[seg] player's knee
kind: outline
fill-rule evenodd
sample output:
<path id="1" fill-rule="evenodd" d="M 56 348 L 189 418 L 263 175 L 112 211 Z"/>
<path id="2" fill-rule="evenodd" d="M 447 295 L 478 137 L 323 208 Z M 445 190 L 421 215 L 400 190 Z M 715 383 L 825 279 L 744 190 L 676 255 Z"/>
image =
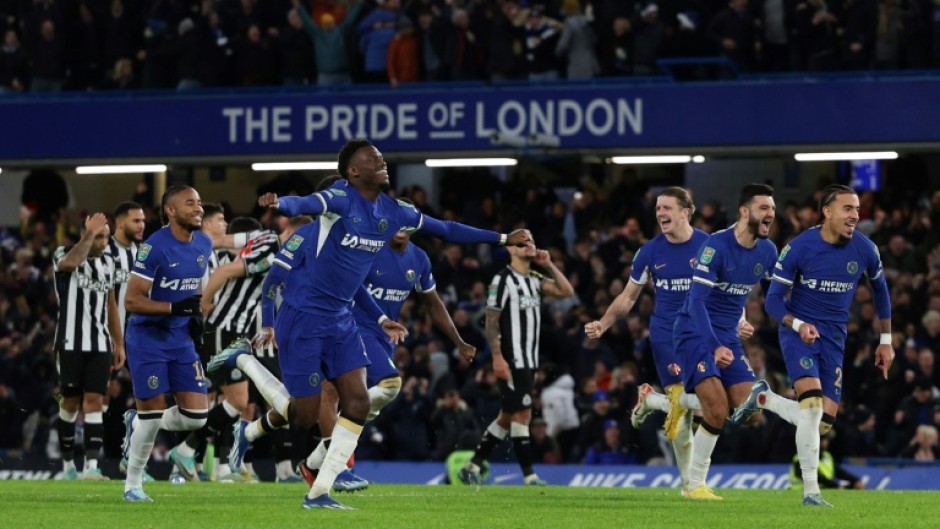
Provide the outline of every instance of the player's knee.
<path id="1" fill-rule="evenodd" d="M 340 405 L 344 415 L 348 417 L 364 421 L 369 414 L 371 405 L 370 402 L 369 393 L 367 392 L 357 392 L 351 395 L 347 395 L 341 400 Z"/>
<path id="2" fill-rule="evenodd" d="M 800 409 L 822 410 L 823 406 L 822 390 L 814 389 L 812 390 L 804 391 L 798 398 Z"/>
<path id="3" fill-rule="evenodd" d="M 319 416 L 319 406 L 315 407 L 307 407 L 294 405 L 290 405 L 289 412 L 290 417 L 289 422 L 293 425 L 303 430 L 311 428 L 317 423 Z"/>
<path id="4" fill-rule="evenodd" d="M 86 412 L 91 411 L 100 411 L 104 404 L 104 395 L 99 393 L 85 393 L 83 397 L 83 408 Z"/>
<path id="5" fill-rule="evenodd" d="M 395 399 L 399 393 L 402 385 L 402 379 L 399 377 L 391 377 L 379 381 L 377 385 L 369 389 L 370 409 L 367 417 L 367 421 L 371 421 L 379 414 L 381 410 Z"/>
<path id="6" fill-rule="evenodd" d="M 194 410 L 179 408 L 180 420 L 180 424 L 184 431 L 191 431 L 200 429 L 207 423 L 208 415 L 208 409 Z"/>

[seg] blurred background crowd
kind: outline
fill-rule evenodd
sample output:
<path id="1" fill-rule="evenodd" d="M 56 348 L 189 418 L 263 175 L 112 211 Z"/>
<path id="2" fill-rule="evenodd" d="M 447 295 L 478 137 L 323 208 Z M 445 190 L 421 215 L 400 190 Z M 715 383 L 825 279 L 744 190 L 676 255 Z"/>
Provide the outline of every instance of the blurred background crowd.
<path id="1" fill-rule="evenodd" d="M 252 86 L 370 83 L 398 84 L 431 81 L 498 81 L 518 79 L 540 80 L 653 75 L 660 73 L 657 59 L 724 56 L 741 72 L 826 71 L 881 69 L 923 69 L 940 67 L 940 2 L 931 0 L 407 0 L 0 0 L 0 92 L 40 92 Z M 730 75 L 729 71 L 695 66 L 679 70 L 683 77 L 698 78 Z"/>
<path id="2" fill-rule="evenodd" d="M 578 192 L 565 199 L 548 186 L 523 178 L 498 179 L 483 170 L 442 176 L 438 203 L 430 204 L 424 188 L 410 187 L 391 192 L 409 198 L 426 214 L 501 231 L 525 226 L 572 282 L 576 297 L 544 300 L 540 367 L 536 380 L 532 444 L 538 463 L 670 463 L 673 455 L 661 433 L 662 414 L 654 415 L 637 431 L 628 420 L 640 383 L 658 384 L 648 340 L 648 324 L 654 300 L 648 287 L 630 314 L 598 340 L 586 339 L 584 324 L 600 317 L 627 282 L 634 254 L 657 230 L 653 209 L 656 190 L 629 171 L 615 177 L 583 178 Z M 940 425 L 940 370 L 935 363 L 940 337 L 940 194 L 889 187 L 881 193 L 862 192 L 860 229 L 879 245 L 891 292 L 896 360 L 886 381 L 875 367 L 872 353 L 880 332 L 869 289 L 859 287 L 852 310 L 844 367 L 842 408 L 828 444 L 835 458 L 907 458 L 931 462 L 940 456 L 937 429 Z M 479 349 L 475 362 L 462 361 L 452 344 L 431 324 L 427 309 L 414 299 L 408 301 L 400 317 L 411 333 L 393 358 L 405 381 L 401 393 L 362 434 L 358 458 L 398 460 L 442 460 L 457 447 L 471 447 L 500 410 L 497 389 L 482 328 L 487 286 L 494 273 L 509 261 L 505 249 L 447 244 L 419 235 L 413 240 L 429 252 L 438 288 L 463 339 Z M 23 223 L 0 231 L 0 448 L 43 456 L 56 457 L 55 430 L 57 379 L 52 348 L 56 309 L 50 258 L 56 246 L 74 241 L 77 222 L 84 212 L 66 215 L 67 191 L 49 183 L 56 179 L 47 174 L 40 191 L 24 182 Z M 795 453 L 793 427 L 771 414 L 763 414 L 745 427 L 725 431 L 712 460 L 716 463 L 789 463 Z M 758 288 L 747 304 L 747 314 L 757 333 L 746 345 L 751 367 L 780 394 L 793 396 L 778 347 L 776 325 L 763 311 L 763 296 Z M 800 201 L 779 202 L 772 238 L 779 246 L 817 222 L 816 195 Z M 106 456 L 117 458 L 123 432 L 122 413 L 133 404 L 128 376 L 122 371 L 111 383 L 106 425 Z M 737 212 L 724 210 L 717 202 L 700 201 L 692 224 L 710 233 L 733 223 Z M 308 194 L 317 180 L 294 173 L 263 184 L 256 193 Z M 143 187 L 133 198 L 147 206 L 147 234 L 160 227 L 152 201 Z M 282 221 L 270 211 L 254 211 L 266 227 L 277 229 Z M 171 439 L 159 441 L 155 456 L 161 457 Z"/>

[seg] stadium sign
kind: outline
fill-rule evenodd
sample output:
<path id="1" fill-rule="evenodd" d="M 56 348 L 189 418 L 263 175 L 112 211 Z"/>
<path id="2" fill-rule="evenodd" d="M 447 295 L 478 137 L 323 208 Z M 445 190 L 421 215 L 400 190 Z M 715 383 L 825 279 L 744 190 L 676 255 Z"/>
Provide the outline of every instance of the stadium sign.
<path id="1" fill-rule="evenodd" d="M 332 157 L 349 137 L 370 137 L 386 153 L 482 152 L 489 151 L 537 152 L 558 149 L 621 152 L 626 149 L 753 147 L 894 143 L 940 143 L 940 97 L 940 78 L 878 79 L 855 78 L 850 81 L 818 79 L 744 83 L 620 83 L 605 81 L 538 86 L 420 85 L 390 91 L 358 86 L 343 90 L 258 90 L 173 92 L 67 93 L 51 96 L 10 95 L 0 100 L 0 111 L 9 126 L 0 135 L 0 162 L 86 160 L 169 160 L 195 158 L 257 160 L 261 158 Z"/>

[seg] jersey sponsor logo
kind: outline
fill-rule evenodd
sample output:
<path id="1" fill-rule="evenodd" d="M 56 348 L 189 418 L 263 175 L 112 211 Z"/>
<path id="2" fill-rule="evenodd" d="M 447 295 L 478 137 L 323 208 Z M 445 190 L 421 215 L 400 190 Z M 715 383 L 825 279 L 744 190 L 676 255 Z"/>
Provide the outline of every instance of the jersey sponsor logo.
<path id="1" fill-rule="evenodd" d="M 157 389 L 159 385 L 159 379 L 157 376 L 153 375 L 148 378 L 148 382 L 147 383 L 149 388 L 152 389 Z"/>
<path id="2" fill-rule="evenodd" d="M 404 301 L 410 295 L 410 290 L 406 290 L 378 287 L 373 287 L 371 283 L 367 288 L 369 292 L 375 299 L 383 301 L 398 302 Z"/>
<path id="3" fill-rule="evenodd" d="M 849 274 L 855 274 L 858 270 L 859 267 L 857 262 L 853 261 L 849 261 L 846 268 Z"/>
<path id="4" fill-rule="evenodd" d="M 285 245 L 287 250 L 292 252 L 297 250 L 300 246 L 304 239 L 302 236 L 294 234 L 296 235 L 292 235 Z"/>
<path id="5" fill-rule="evenodd" d="M 147 243 L 143 243 L 139 248 L 137 256 L 137 261 L 144 261 L 148 258 L 150 250 L 153 249 L 151 245 Z"/>
<path id="6" fill-rule="evenodd" d="M 113 283 L 107 278 L 104 280 L 95 280 L 87 275 L 79 273 L 77 277 L 79 288 L 101 292 L 106 292 L 111 290 Z"/>
<path id="7" fill-rule="evenodd" d="M 411 269 L 409 269 L 408 271 L 407 269 L 405 276 L 407 281 L 413 283 L 416 279 L 416 274 L 415 270 Z"/>
<path id="8" fill-rule="evenodd" d="M 519 305 L 521 309 L 536 308 L 540 306 L 540 296 L 519 296 Z"/>
<path id="9" fill-rule="evenodd" d="M 716 286 L 719 289 L 732 295 L 748 295 L 752 290 L 754 285 L 748 284 L 717 283 Z"/>
<path id="10" fill-rule="evenodd" d="M 812 290 L 825 293 L 844 293 L 852 291 L 856 287 L 856 282 L 850 282 L 808 278 L 801 278 L 801 284 Z"/>
<path id="11" fill-rule="evenodd" d="M 375 253 L 381 250 L 384 246 L 386 241 L 362 238 L 358 236 L 347 233 L 344 237 L 341 243 L 343 247 Z"/>
<path id="12" fill-rule="evenodd" d="M 701 257 L 699 260 L 701 264 L 709 264 L 712 260 L 715 254 L 715 249 L 707 246 L 703 249 Z"/>
<path id="13" fill-rule="evenodd" d="M 783 249 L 780 254 L 778 258 L 778 262 L 780 262 L 784 260 L 789 251 L 790 251 L 791 247 L 788 243 Z"/>
<path id="14" fill-rule="evenodd" d="M 691 287 L 692 282 L 691 278 L 676 278 L 672 279 L 658 278 L 655 281 L 655 288 L 665 291 L 682 292 L 688 291 Z"/>
<path id="15" fill-rule="evenodd" d="M 180 278 L 173 279 L 163 277 L 160 282 L 159 287 L 165 289 L 176 291 L 193 291 L 197 290 L 201 281 L 201 278 L 188 278 L 178 279 Z"/>
<path id="16" fill-rule="evenodd" d="M 128 283 L 130 275 L 129 271 L 125 270 L 115 270 L 115 283 L 119 284 Z"/>

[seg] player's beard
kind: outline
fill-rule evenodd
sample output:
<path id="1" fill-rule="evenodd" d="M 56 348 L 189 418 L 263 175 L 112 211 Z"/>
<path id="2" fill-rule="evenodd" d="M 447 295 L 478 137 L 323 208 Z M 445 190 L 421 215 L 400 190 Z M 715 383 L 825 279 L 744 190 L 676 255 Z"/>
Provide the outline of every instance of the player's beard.
<path id="1" fill-rule="evenodd" d="M 761 228 L 762 220 L 757 219 L 753 218 L 749 218 L 748 223 L 748 228 L 751 233 L 757 238 L 763 239 L 767 239 L 769 234 L 768 230 L 768 235 L 763 235 L 761 232 Z"/>
<path id="2" fill-rule="evenodd" d="M 129 241 L 138 243 L 142 242 L 143 238 L 142 233 L 139 237 L 136 230 L 132 230 L 124 229 L 125 236 Z"/>

